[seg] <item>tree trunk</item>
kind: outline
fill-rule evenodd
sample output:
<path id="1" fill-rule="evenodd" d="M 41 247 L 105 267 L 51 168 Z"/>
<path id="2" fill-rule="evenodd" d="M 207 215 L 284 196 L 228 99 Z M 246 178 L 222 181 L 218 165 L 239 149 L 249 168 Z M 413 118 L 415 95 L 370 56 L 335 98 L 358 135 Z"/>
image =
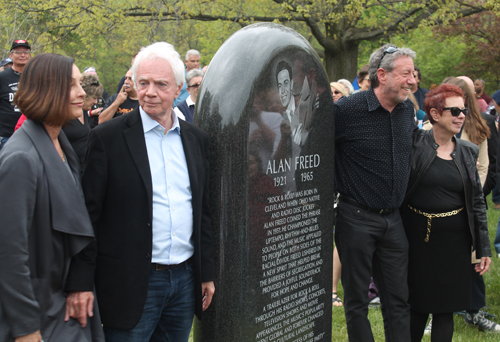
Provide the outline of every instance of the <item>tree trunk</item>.
<path id="1" fill-rule="evenodd" d="M 338 40 L 333 42 L 335 49 L 333 50 L 329 50 L 325 49 L 325 54 L 324 61 L 327 74 L 331 83 L 343 78 L 347 79 L 352 82 L 356 76 L 358 71 L 357 63 L 359 42 L 343 42 Z"/>

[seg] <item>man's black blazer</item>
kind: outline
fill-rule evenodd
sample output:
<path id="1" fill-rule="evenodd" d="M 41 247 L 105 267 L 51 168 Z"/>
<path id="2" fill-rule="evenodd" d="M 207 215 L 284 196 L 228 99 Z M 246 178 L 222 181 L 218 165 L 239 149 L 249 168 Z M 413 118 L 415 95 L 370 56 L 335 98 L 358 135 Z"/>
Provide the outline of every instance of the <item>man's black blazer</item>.
<path id="1" fill-rule="evenodd" d="M 128 114 L 111 120 L 100 125 L 91 131 L 84 174 L 82 182 L 88 211 L 95 230 L 97 242 L 97 262 L 95 276 L 95 282 L 99 308 L 104 326 L 109 328 L 132 329 L 140 319 L 146 298 L 151 265 L 152 243 L 152 182 L 142 122 L 138 108 Z M 215 281 L 215 273 L 213 243 L 209 205 L 209 146 L 208 135 L 197 127 L 179 119 L 181 138 L 185 153 L 192 193 L 193 221 L 194 267 L 197 288 L 196 295 L 196 315 L 201 318 L 202 306 L 201 282 Z"/>

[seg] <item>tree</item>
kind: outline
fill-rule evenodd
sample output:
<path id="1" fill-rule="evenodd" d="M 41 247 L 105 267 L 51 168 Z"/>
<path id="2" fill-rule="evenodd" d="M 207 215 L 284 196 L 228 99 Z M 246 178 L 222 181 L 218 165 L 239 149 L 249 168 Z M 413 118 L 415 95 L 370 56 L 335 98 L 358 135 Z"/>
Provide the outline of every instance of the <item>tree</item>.
<path id="1" fill-rule="evenodd" d="M 496 90 L 500 79 L 500 48 L 498 41 L 500 34 L 500 18 L 491 12 L 483 12 L 464 18 L 459 19 L 445 26 L 436 29 L 435 32 L 437 38 L 441 40 L 451 37 L 458 37 L 464 42 L 464 56 L 466 56 L 456 67 L 456 74 L 464 74 L 474 78 L 484 78 L 490 86 L 489 91 Z"/>
<path id="2" fill-rule="evenodd" d="M 311 0 L 307 1 L 293 0 L 279 0 L 259 1 L 260 5 L 256 7 L 242 0 L 233 2 L 220 0 L 207 3 L 192 1 L 197 6 L 184 7 L 175 2 L 166 4 L 159 10 L 145 9 L 141 7 L 132 8 L 127 12 L 127 16 L 156 18 L 160 20 L 171 20 L 194 19 L 203 21 L 220 20 L 237 22 L 242 26 L 258 21 L 281 22 L 289 25 L 295 23 L 306 25 L 323 51 L 322 55 L 330 79 L 349 78 L 356 74 L 359 45 L 361 41 L 376 41 L 387 38 L 395 34 L 414 29 L 421 25 L 436 25 L 450 22 L 458 18 L 485 11 L 487 6 L 498 6 L 494 0 L 489 4 L 476 1 L 467 1 L 415 0 L 405 1 L 383 0 Z"/>
<path id="3" fill-rule="evenodd" d="M 65 2 L 61 0 L 1 0 L 4 16 L 13 8 L 22 13 L 31 15 L 36 20 L 44 23 L 44 37 L 51 42 L 63 41 L 72 35 L 78 35 L 84 48 L 94 49 L 91 39 L 97 36 L 107 36 L 114 32 L 123 34 L 126 27 L 133 25 L 134 31 L 130 35 L 141 35 L 151 40 L 158 37 L 164 37 L 163 33 L 170 31 L 167 40 L 175 45 L 183 42 L 178 38 L 191 39 L 200 33 L 181 30 L 190 25 L 200 25 L 197 23 L 216 22 L 216 26 L 230 29 L 220 33 L 225 38 L 237 28 L 256 22 L 280 22 L 297 30 L 306 36 L 324 59 L 325 65 L 330 79 L 351 78 L 356 74 L 359 44 L 364 41 L 378 42 L 399 33 L 408 31 L 423 25 L 445 24 L 458 18 L 481 12 L 489 8 L 500 10 L 496 0 L 413 0 L 406 1 L 386 0 L 215 0 L 210 1 L 194 0 L 146 0 L 142 1 L 124 0 L 72 0 Z"/>

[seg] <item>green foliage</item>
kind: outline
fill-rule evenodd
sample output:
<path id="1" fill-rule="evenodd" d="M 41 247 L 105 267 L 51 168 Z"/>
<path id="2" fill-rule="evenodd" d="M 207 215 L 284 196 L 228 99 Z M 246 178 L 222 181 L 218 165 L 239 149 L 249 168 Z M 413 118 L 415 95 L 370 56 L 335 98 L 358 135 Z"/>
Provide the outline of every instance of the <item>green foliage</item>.
<path id="1" fill-rule="evenodd" d="M 202 51 L 201 64 L 207 64 L 223 42 L 238 29 L 254 22 L 280 22 L 295 29 L 305 36 L 323 55 L 330 79 L 345 77 L 352 78 L 357 70 L 356 59 L 358 44 L 362 44 L 360 59 L 364 60 L 366 46 L 372 46 L 397 34 L 407 34 L 417 27 L 447 23 L 461 16 L 483 11 L 482 2 L 489 8 L 499 10 L 496 0 L 484 0 L 468 2 L 452 0 L 395 1 L 391 0 L 227 0 L 202 1 L 198 0 L 146 0 L 142 1 L 130 0 L 0 0 L 0 35 L 4 42 L 4 56 L 8 49 L 9 42 L 21 36 L 32 41 L 34 53 L 58 51 L 76 57 L 79 64 L 93 63 L 103 72 L 104 82 L 113 83 L 126 69 L 129 59 L 140 47 L 159 40 L 171 42 L 182 55 L 189 47 Z M 345 63 L 346 58 L 355 62 Z"/>
<path id="2" fill-rule="evenodd" d="M 442 41 L 438 40 L 432 28 L 428 27 L 424 27 L 403 35 L 395 36 L 391 42 L 397 45 L 409 47 L 417 53 L 417 58 L 414 64 L 420 68 L 422 74 L 421 87 L 428 88 L 433 84 L 440 84 L 445 77 L 452 76 L 457 76 L 464 75 L 456 67 L 461 63 L 464 57 L 464 53 L 465 43 L 458 37 L 445 37 Z"/>

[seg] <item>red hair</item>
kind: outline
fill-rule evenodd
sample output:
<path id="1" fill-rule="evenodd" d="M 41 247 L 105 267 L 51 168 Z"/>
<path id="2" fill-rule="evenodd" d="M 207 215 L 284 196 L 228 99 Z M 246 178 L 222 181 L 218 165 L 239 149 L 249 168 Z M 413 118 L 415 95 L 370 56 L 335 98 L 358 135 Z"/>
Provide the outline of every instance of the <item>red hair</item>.
<path id="1" fill-rule="evenodd" d="M 435 122 L 430 113 L 431 109 L 437 109 L 440 115 L 441 115 L 444 108 L 446 99 L 452 97 L 464 97 L 462 90 L 458 86 L 451 84 L 444 83 L 427 93 L 424 101 L 424 105 L 425 111 L 431 124 L 434 124 Z"/>

